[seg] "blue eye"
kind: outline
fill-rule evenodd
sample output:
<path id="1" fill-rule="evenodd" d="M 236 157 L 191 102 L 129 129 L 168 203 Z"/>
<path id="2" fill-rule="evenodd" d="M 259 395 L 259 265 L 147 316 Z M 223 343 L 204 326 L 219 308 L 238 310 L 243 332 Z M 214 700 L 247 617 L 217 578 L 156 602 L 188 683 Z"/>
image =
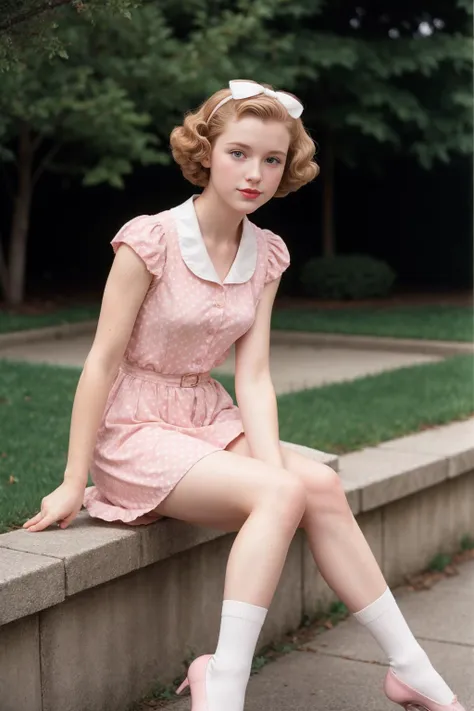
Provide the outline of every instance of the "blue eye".
<path id="1" fill-rule="evenodd" d="M 230 154 L 233 156 L 238 160 L 239 160 L 243 157 L 245 157 L 245 154 L 240 150 L 235 149 L 230 151 Z M 281 160 L 275 156 L 273 156 L 266 159 L 267 162 L 272 165 L 281 163 Z"/>

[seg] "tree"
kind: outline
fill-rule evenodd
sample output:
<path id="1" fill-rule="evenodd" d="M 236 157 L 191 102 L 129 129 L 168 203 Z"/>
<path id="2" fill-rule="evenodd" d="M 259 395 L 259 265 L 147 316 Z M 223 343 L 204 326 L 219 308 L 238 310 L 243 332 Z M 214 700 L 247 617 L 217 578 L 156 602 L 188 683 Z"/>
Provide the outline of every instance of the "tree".
<path id="1" fill-rule="evenodd" d="M 104 74 L 100 77 L 74 49 L 71 61 L 58 60 L 51 64 L 39 58 L 28 66 L 19 63 L 3 76 L 0 94 L 0 158 L 4 161 L 13 161 L 16 167 L 16 185 L 12 188 L 13 212 L 9 244 L 8 268 L 5 256 L 0 260 L 2 264 L 2 286 L 8 302 L 15 305 L 22 301 L 24 289 L 24 273 L 30 210 L 35 187 L 46 169 L 64 170 L 66 162 L 68 171 L 84 175 L 85 185 L 105 181 L 117 186 L 121 186 L 121 176 L 130 170 L 133 161 L 147 163 L 164 159 L 156 138 L 148 129 L 152 117 L 137 107 L 121 86 Z M 77 23 L 68 29 L 72 48 L 84 42 L 85 26 Z"/>
<path id="2" fill-rule="evenodd" d="M 391 151 L 411 153 L 425 166 L 472 150 L 472 118 L 470 10 L 467 0 L 453 4 L 443 0 L 430 0 L 429 10 L 425 9 L 426 0 L 416 0 L 401 9 L 395 0 L 349 2 L 342 0 L 196 0 L 145 2 L 128 20 L 124 14 L 110 13 L 109 5 L 117 8 L 128 0 L 109 0 L 104 10 L 91 0 L 95 20 L 91 25 L 69 7 L 56 9 L 57 36 L 70 59 L 65 59 L 26 47 L 21 59 L 2 78 L 0 85 L 0 158 L 17 166 L 17 181 L 13 189 L 14 207 L 8 263 L 0 258 L 0 278 L 10 303 L 21 302 L 30 205 L 36 183 L 46 169 L 82 175 L 85 186 L 105 182 L 118 187 L 136 162 L 168 161 L 167 141 L 170 130 L 186 110 L 235 77 L 252 77 L 299 94 L 306 104 L 304 120 L 320 147 L 321 179 L 324 183 L 323 228 L 325 254 L 334 253 L 334 173 L 336 162 L 372 161 Z"/>
<path id="3" fill-rule="evenodd" d="M 129 19 L 96 11 L 93 25 L 88 25 L 69 8 L 58 9 L 58 33 L 68 52 L 68 60 L 57 56 L 52 59 L 31 49 L 3 75 L 0 91 L 0 160 L 16 167 L 11 189 L 13 209 L 7 259 L 0 249 L 0 282 L 8 304 L 20 304 L 24 297 L 24 278 L 31 204 L 38 181 L 47 170 L 81 176 L 84 186 L 105 183 L 122 188 L 124 175 L 130 173 L 135 163 L 168 162 L 167 142 L 170 129 L 181 118 L 184 110 L 202 100 L 205 93 L 223 87 L 231 76 L 250 75 L 269 61 L 268 51 L 248 58 L 239 48 L 251 36 L 263 47 L 267 36 L 264 24 L 270 11 L 284 0 L 239 0 L 232 10 L 224 6 L 219 14 L 206 0 L 191 0 L 177 12 L 176 4 L 169 1 L 145 5 Z M 280 68 L 274 67 L 271 77 L 277 79 Z M 277 50 L 281 41 L 277 38 L 270 47 Z"/>
<path id="4" fill-rule="evenodd" d="M 353 4 L 343 0 L 320 3 L 316 8 L 311 0 L 300 0 L 276 14 L 271 30 L 288 38 L 288 53 L 279 60 L 300 68 L 293 75 L 294 89 L 306 98 L 307 108 L 304 117 L 320 147 L 321 178 L 323 182 L 323 253 L 328 256 L 335 252 L 334 217 L 334 171 L 339 160 L 353 165 L 358 158 L 375 165 L 388 152 L 411 154 L 428 169 L 436 159 L 447 162 L 455 153 L 468 154 L 472 152 L 472 48 L 471 25 L 472 7 L 466 0 L 450 3 L 440 0 L 428 3 L 418 0 L 403 5 L 389 1 L 374 3 L 364 0 Z"/>
<path id="5" fill-rule="evenodd" d="M 57 10 L 68 5 L 90 22 L 94 22 L 96 10 L 103 11 L 104 7 L 110 15 L 120 13 L 130 18 L 132 9 L 138 6 L 138 2 L 130 0 L 66 0 L 0 0 L 0 72 L 8 70 L 13 64 L 21 60 L 24 54 L 33 47 L 36 51 L 51 57 L 57 54 L 66 57 L 66 51 L 63 43 L 57 33 L 58 25 L 56 20 Z"/>

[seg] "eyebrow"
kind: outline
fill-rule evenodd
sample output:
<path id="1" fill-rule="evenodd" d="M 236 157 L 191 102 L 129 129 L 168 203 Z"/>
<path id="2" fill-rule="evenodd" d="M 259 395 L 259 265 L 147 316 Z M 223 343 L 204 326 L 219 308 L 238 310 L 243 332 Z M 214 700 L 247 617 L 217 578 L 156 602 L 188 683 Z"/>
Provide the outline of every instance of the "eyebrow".
<path id="1" fill-rule="evenodd" d="M 251 146 L 248 145 L 237 141 L 232 141 L 234 142 L 230 142 L 226 143 L 226 147 L 231 145 L 236 146 L 243 148 L 247 150 L 252 150 Z M 283 151 L 279 150 L 271 150 L 267 152 L 273 154 L 278 154 L 282 155 L 286 157 L 287 153 Z"/>

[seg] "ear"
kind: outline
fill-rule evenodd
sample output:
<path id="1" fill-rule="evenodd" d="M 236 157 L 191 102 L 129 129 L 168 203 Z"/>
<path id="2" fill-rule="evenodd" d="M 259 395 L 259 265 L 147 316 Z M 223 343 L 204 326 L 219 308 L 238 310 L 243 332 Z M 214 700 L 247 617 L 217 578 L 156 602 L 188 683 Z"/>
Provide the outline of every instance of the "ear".
<path id="1" fill-rule="evenodd" d="M 211 165 L 211 161 L 209 157 L 206 157 L 205 159 L 201 161 L 201 165 L 205 168 L 206 168 L 210 169 Z"/>

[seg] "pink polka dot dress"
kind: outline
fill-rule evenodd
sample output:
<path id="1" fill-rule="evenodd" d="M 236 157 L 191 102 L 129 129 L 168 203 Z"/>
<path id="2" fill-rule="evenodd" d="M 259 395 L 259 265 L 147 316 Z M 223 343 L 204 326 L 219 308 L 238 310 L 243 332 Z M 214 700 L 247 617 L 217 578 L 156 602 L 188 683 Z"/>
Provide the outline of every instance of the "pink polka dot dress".
<path id="1" fill-rule="evenodd" d="M 289 265 L 289 253 L 282 239 L 270 231 L 258 227 L 244 217 L 242 236 L 236 257 L 223 283 L 217 275 L 201 234 L 194 207 L 196 194 L 181 205 L 155 215 L 138 216 L 124 225 L 111 242 L 115 252 L 121 243 L 129 245 L 142 259 L 153 276 L 149 289 L 140 309 L 121 365 L 110 391 L 96 440 L 90 471 L 94 485 L 85 489 L 84 505 L 92 517 L 135 525 L 150 523 L 163 517 L 153 512 L 194 464 L 210 453 L 222 450 L 244 430 L 239 410 L 223 386 L 210 376 L 210 371 L 225 361 L 231 347 L 252 325 L 265 284 L 279 276 Z"/>

